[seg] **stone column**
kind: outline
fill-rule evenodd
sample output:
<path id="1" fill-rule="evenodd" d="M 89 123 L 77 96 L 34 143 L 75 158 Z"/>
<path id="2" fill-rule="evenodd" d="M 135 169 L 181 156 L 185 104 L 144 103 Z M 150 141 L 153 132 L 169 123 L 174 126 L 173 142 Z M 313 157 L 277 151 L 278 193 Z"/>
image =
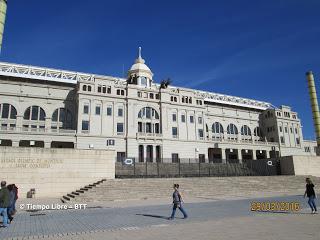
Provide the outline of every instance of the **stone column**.
<path id="1" fill-rule="evenodd" d="M 270 158 L 270 153 L 267 149 L 266 151 L 266 157 L 267 159 Z"/>
<path id="2" fill-rule="evenodd" d="M 22 131 L 22 127 L 23 117 L 22 115 L 17 115 L 16 118 L 16 128 L 18 131 Z"/>
<path id="3" fill-rule="evenodd" d="M 45 120 L 45 131 L 47 132 L 51 132 L 51 123 L 52 121 L 51 117 L 46 117 Z"/>
<path id="4" fill-rule="evenodd" d="M 252 154 L 253 160 L 257 160 L 256 151 L 257 150 L 253 149 Z"/>
<path id="5" fill-rule="evenodd" d="M 221 148 L 222 156 L 222 163 L 226 164 L 226 149 L 225 148 Z"/>
<path id="6" fill-rule="evenodd" d="M 51 148 L 51 142 L 44 142 L 44 148 Z"/>
<path id="7" fill-rule="evenodd" d="M 147 145 L 142 145 L 143 147 L 144 158 L 144 162 L 148 161 L 147 160 Z"/>
<path id="8" fill-rule="evenodd" d="M 12 141 L 12 147 L 19 147 L 19 141 Z"/>
<path id="9" fill-rule="evenodd" d="M 153 162 L 156 162 L 156 146 L 152 145 L 153 153 Z"/>
<path id="10" fill-rule="evenodd" d="M 236 150 L 238 151 L 238 157 L 239 163 L 242 163 L 242 153 L 241 149 Z"/>

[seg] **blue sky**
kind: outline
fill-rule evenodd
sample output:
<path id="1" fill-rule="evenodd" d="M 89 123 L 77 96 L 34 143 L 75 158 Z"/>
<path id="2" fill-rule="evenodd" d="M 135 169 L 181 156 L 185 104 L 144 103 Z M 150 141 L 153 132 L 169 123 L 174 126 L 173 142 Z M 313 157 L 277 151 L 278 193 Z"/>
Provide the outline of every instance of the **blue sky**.
<path id="1" fill-rule="evenodd" d="M 34 0 L 32 1 L 9 1 L 1 61 L 33 65 L 115 76 L 123 76 L 123 69 L 127 70 L 132 64 L 137 54 L 137 48 L 142 45 L 145 60 L 154 73 L 156 81 L 169 77 L 174 81 L 174 85 L 188 87 L 267 101 L 276 106 L 283 104 L 291 106 L 298 112 L 303 124 L 304 139 L 314 138 L 312 118 L 305 77 L 306 70 L 313 70 L 319 87 L 320 73 L 320 0 L 271 0 L 267 1 L 251 0 L 233 0 L 216 1 L 212 0 L 192 1 L 187 0 L 183 1 L 146 1 L 141 0 L 129 1 L 120 0 L 116 1 L 58 0 L 52 1 Z"/>

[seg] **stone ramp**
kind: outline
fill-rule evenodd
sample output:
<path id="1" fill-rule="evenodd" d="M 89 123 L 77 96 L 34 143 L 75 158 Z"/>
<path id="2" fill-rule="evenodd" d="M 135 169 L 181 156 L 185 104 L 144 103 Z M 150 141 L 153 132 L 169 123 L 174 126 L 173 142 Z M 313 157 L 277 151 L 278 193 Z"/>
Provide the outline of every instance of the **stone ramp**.
<path id="1" fill-rule="evenodd" d="M 172 193 L 172 186 L 175 182 L 180 184 L 181 191 L 185 199 L 204 199 L 211 200 L 226 199 L 245 198 L 290 195 L 303 195 L 305 188 L 305 176 L 253 176 L 249 177 L 222 177 L 200 178 L 185 178 L 157 179 L 153 178 L 149 179 L 122 179 L 108 180 L 87 191 L 72 199 L 71 202 L 88 203 L 103 203 L 113 201 L 118 201 L 141 200 L 170 198 Z M 315 185 L 320 185 L 320 178 L 311 177 Z"/>

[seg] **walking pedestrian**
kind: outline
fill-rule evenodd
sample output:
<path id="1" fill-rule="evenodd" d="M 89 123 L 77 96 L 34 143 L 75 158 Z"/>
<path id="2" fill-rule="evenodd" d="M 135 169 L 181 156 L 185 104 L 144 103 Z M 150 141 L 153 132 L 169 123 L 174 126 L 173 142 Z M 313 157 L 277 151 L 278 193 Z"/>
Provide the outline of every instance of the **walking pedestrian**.
<path id="1" fill-rule="evenodd" d="M 311 180 L 310 178 L 306 178 L 306 190 L 304 194 L 304 199 L 307 196 L 309 198 L 308 203 L 312 211 L 311 213 L 313 214 L 317 213 L 317 209 L 315 201 L 316 197 L 316 195 L 314 189 L 314 185 Z"/>
<path id="2" fill-rule="evenodd" d="M 13 219 L 13 215 L 15 214 L 14 208 L 15 202 L 15 198 L 16 196 L 14 188 L 14 184 L 11 184 L 7 186 L 7 188 L 9 191 L 9 205 L 7 209 L 7 215 L 10 223 L 11 223 Z"/>
<path id="3" fill-rule="evenodd" d="M 173 220 L 175 216 L 176 210 L 178 207 L 180 211 L 181 211 L 184 216 L 184 219 L 188 218 L 188 216 L 182 205 L 183 200 L 179 191 L 179 184 L 175 184 L 173 185 L 174 191 L 172 196 L 173 198 L 173 204 L 172 213 L 170 217 L 169 216 L 169 220 Z"/>
<path id="4" fill-rule="evenodd" d="M 9 191 L 6 186 L 6 182 L 4 181 L 1 182 L 0 197 L 0 215 L 4 216 L 3 217 L 3 222 L 1 227 L 6 227 L 8 226 L 8 222 L 7 209 L 9 206 L 10 196 Z"/>

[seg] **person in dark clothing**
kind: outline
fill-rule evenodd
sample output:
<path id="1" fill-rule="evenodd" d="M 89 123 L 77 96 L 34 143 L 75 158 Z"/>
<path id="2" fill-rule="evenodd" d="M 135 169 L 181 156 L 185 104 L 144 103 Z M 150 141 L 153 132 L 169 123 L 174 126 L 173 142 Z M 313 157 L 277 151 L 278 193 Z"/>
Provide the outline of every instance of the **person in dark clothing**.
<path id="1" fill-rule="evenodd" d="M 15 184 L 11 184 L 13 185 L 13 190 L 15 198 L 14 197 L 13 209 L 14 215 L 16 212 L 16 202 L 18 199 L 18 188 Z"/>
<path id="2" fill-rule="evenodd" d="M 10 195 L 9 191 L 6 186 L 6 182 L 4 181 L 1 182 L 0 199 L 0 215 L 4 216 L 3 217 L 3 223 L 1 227 L 6 227 L 8 226 L 8 222 L 7 209 L 9 207 Z"/>
<path id="3" fill-rule="evenodd" d="M 11 223 L 13 219 L 13 215 L 15 214 L 14 210 L 15 200 L 16 195 L 14 189 L 14 184 L 10 184 L 12 185 L 8 185 L 7 188 L 9 191 L 10 200 L 9 201 L 9 207 L 7 209 L 7 215 L 10 222 Z"/>
<path id="4" fill-rule="evenodd" d="M 184 215 L 184 219 L 188 218 L 188 216 L 186 212 L 182 206 L 182 202 L 183 202 L 181 195 L 179 192 L 179 184 L 174 184 L 173 189 L 174 187 L 174 191 L 172 196 L 173 198 L 173 207 L 171 217 L 170 215 L 169 220 L 173 220 L 175 216 L 176 209 L 179 208 L 179 209 L 182 213 Z"/>
<path id="5" fill-rule="evenodd" d="M 304 197 L 308 196 L 307 197 L 309 198 L 308 203 L 312 211 L 312 215 L 313 214 L 317 213 L 317 209 L 315 201 L 316 197 L 316 195 L 314 189 L 314 185 L 311 180 L 310 178 L 306 178 L 306 190 L 304 194 Z"/>

